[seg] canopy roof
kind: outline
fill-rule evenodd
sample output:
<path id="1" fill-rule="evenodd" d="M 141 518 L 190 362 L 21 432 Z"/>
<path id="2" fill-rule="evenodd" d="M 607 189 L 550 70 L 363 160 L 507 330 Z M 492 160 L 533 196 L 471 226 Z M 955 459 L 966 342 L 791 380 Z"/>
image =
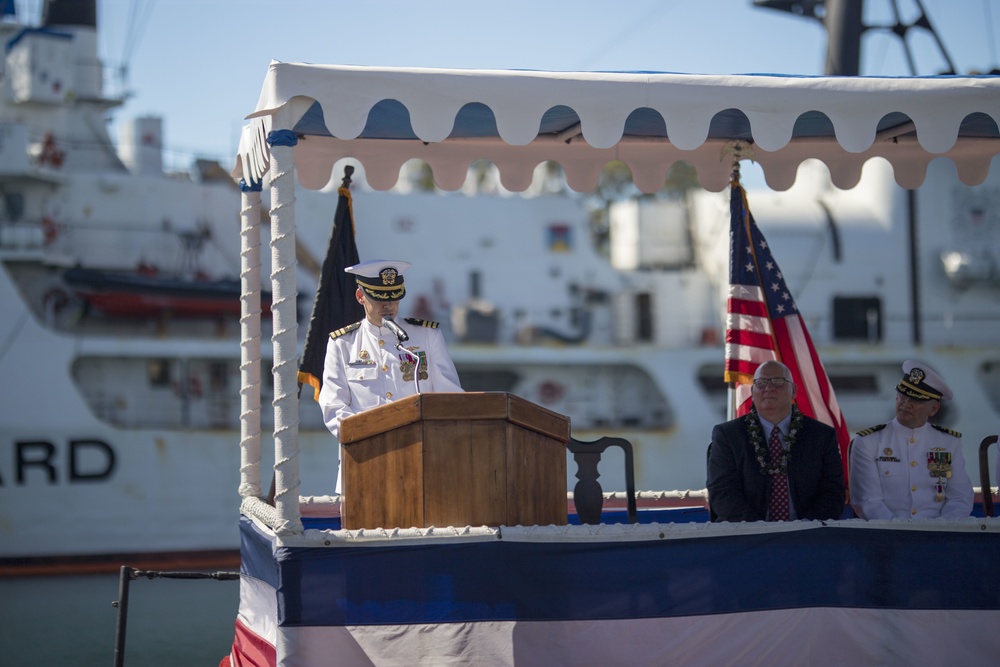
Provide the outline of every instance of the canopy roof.
<path id="1" fill-rule="evenodd" d="M 693 164 L 705 189 L 720 190 L 728 185 L 735 153 L 758 161 L 771 188 L 782 190 L 792 186 L 799 163 L 811 157 L 825 162 L 837 187 L 850 188 L 858 182 L 864 162 L 879 155 L 892 163 L 898 184 L 913 189 L 923 182 L 928 162 L 942 155 L 954 161 L 961 181 L 971 185 L 982 183 L 1000 146 L 1000 76 L 957 76 L 898 78 L 759 75 L 698 75 L 646 72 L 564 72 L 389 68 L 271 62 L 257 106 L 244 130 L 234 177 L 260 182 L 269 165 L 268 132 L 291 129 L 298 137 L 294 159 L 300 184 L 309 189 L 321 189 L 331 180 L 334 163 L 349 156 L 362 163 L 369 184 L 379 190 L 393 187 L 405 162 L 416 157 L 429 163 L 439 188 L 460 189 L 473 162 L 487 159 L 498 166 L 504 187 L 515 192 L 529 187 L 535 166 L 550 159 L 562 164 L 570 188 L 583 192 L 595 188 L 603 164 L 619 159 L 631 168 L 635 184 L 646 193 L 660 189 L 671 166 L 679 160 Z"/>

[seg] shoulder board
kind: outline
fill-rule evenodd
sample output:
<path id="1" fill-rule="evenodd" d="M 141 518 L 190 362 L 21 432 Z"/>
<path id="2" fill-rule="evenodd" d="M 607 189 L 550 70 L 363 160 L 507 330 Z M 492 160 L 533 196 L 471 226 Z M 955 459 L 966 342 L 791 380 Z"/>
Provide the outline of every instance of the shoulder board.
<path id="1" fill-rule="evenodd" d="M 359 328 L 362 323 L 360 321 L 353 324 L 343 327 L 332 332 L 329 335 L 331 339 L 335 339 L 353 331 Z"/>
<path id="2" fill-rule="evenodd" d="M 886 424 L 879 424 L 857 432 L 857 436 L 866 436 L 884 429 L 886 426 Z"/>
<path id="3" fill-rule="evenodd" d="M 934 429 L 952 436 L 958 438 L 962 437 L 961 433 L 945 427 L 937 425 L 932 423 L 931 425 Z"/>
<path id="4" fill-rule="evenodd" d="M 423 319 L 411 317 L 408 317 L 403 320 L 411 325 L 420 326 L 436 329 L 440 326 L 438 322 L 425 320 Z"/>

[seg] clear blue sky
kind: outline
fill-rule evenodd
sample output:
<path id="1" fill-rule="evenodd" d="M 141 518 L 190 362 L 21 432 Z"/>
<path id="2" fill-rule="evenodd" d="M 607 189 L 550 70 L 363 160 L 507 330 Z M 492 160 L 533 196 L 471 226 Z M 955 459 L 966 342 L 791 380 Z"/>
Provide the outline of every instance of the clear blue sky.
<path id="1" fill-rule="evenodd" d="M 757 73 L 822 74 L 826 34 L 816 21 L 753 6 L 751 0 L 558 0 L 439 1 L 335 0 L 99 0 L 100 54 L 109 68 L 127 67 L 130 99 L 116 115 L 121 119 L 149 115 L 163 116 L 167 165 L 185 168 L 195 156 L 215 158 L 230 166 L 243 116 L 253 111 L 269 61 L 386 66 L 571 70 L 643 70 L 700 73 Z M 924 0 L 924 5 L 960 73 L 999 67 L 1000 2 L 993 0 Z M 899 39 L 882 31 L 872 31 L 863 41 L 862 73 L 868 75 L 909 75 Z M 939 73 L 946 65 L 926 31 L 916 30 L 911 42 L 920 75 Z M 866 20 L 884 24 L 892 21 L 891 0 L 866 0 Z M 906 20 L 915 14 L 915 0 L 897 0 Z"/>

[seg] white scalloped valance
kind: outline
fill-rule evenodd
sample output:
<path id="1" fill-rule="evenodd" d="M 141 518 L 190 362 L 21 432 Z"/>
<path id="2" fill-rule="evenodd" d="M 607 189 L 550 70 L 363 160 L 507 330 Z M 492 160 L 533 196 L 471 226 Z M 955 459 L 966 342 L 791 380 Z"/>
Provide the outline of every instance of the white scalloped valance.
<path id="1" fill-rule="evenodd" d="M 1000 76 L 957 76 L 897 78 L 754 75 L 696 75 L 643 72 L 566 73 L 562 72 L 428 69 L 314 65 L 271 62 L 257 105 L 243 134 L 234 176 L 259 182 L 270 164 L 267 136 L 272 129 L 292 130 L 298 137 L 294 160 L 300 184 L 314 190 L 329 184 L 335 162 L 348 157 L 359 161 L 372 188 L 391 189 L 405 161 L 416 158 L 428 162 L 441 189 L 456 190 L 464 183 L 469 165 L 487 159 L 498 167 L 504 187 L 515 192 L 528 188 L 536 165 L 552 159 L 563 166 L 570 188 L 583 192 L 595 188 L 603 164 L 618 159 L 631 167 L 635 184 L 646 193 L 658 190 L 675 161 L 691 162 L 705 188 L 719 191 L 728 184 L 733 159 L 725 150 L 737 141 L 750 146 L 771 188 L 788 189 L 802 160 L 816 157 L 829 167 L 835 185 L 846 189 L 856 184 L 865 161 L 880 156 L 892 164 L 898 184 L 913 189 L 923 182 L 928 162 L 943 155 L 955 163 L 960 179 L 969 185 L 982 182 L 1000 148 Z"/>

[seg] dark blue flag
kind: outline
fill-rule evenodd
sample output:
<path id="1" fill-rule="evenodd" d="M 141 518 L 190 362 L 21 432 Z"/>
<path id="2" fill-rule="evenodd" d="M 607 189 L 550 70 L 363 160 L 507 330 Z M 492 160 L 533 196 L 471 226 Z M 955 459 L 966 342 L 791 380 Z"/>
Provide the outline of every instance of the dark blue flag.
<path id="1" fill-rule="evenodd" d="M 345 273 L 344 268 L 360 263 L 356 244 L 351 194 L 349 189 L 353 167 L 348 166 L 341 186 L 338 190 L 338 202 L 326 257 L 323 263 L 298 374 L 299 386 L 307 384 L 313 387 L 316 401 L 322 386 L 323 371 L 327 342 L 331 332 L 365 318 L 363 307 L 356 299 L 356 282 L 353 275 Z"/>

